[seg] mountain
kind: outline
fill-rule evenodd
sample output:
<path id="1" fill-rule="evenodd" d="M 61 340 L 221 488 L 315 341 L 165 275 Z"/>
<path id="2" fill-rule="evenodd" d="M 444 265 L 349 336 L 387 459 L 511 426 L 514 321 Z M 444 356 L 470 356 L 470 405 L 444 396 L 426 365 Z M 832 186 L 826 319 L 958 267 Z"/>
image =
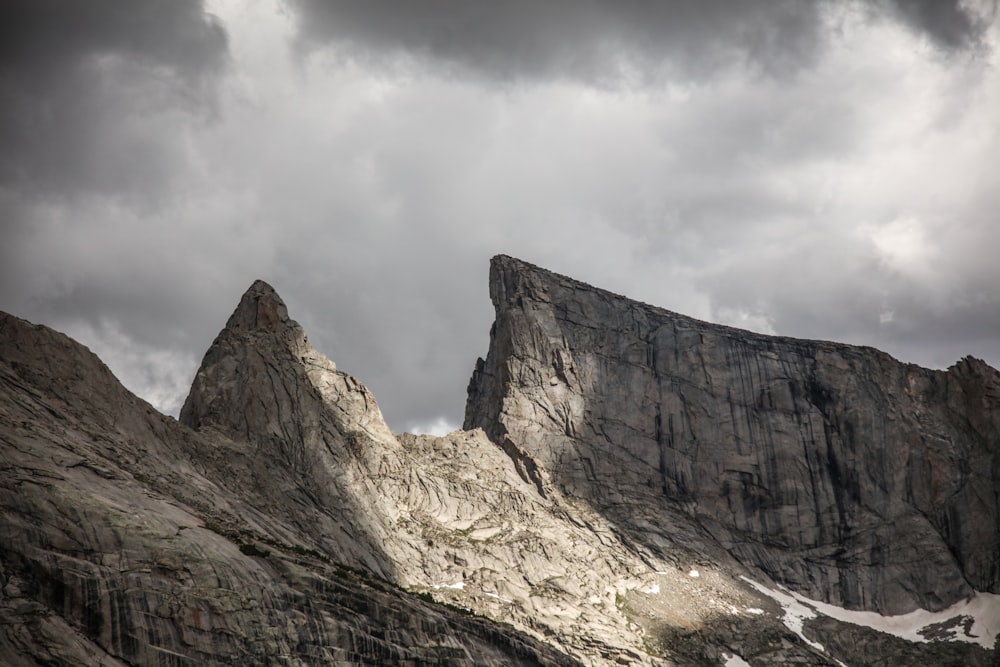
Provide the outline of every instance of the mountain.
<path id="1" fill-rule="evenodd" d="M 492 264 L 490 287 L 497 313 L 487 360 L 479 363 L 470 386 L 465 428 L 482 427 L 495 442 L 511 442 L 546 476 L 539 484 L 555 486 L 600 508 L 607 517 L 649 544 L 671 541 L 676 528 L 659 517 L 687 516 L 743 563 L 798 592 L 848 608 L 899 614 L 921 608 L 938 611 L 979 591 L 1000 592 L 1000 374 L 981 361 L 968 357 L 943 373 L 904 364 L 877 350 L 840 344 L 765 336 L 702 322 L 641 304 L 500 256 Z"/>
<path id="2" fill-rule="evenodd" d="M 465 429 L 440 438 L 391 432 L 370 390 L 313 348 L 272 287 L 259 280 L 251 286 L 206 354 L 178 420 L 160 414 L 122 387 L 98 358 L 63 334 L 0 314 L 0 663 L 7 665 L 837 665 L 989 665 L 1000 622 L 998 523 L 1000 375 L 981 362 L 967 358 L 946 372 L 924 370 L 866 348 L 762 336 L 690 320 L 501 256 L 491 263 L 490 291 L 497 313 L 487 357 L 478 363 L 470 385 Z"/>

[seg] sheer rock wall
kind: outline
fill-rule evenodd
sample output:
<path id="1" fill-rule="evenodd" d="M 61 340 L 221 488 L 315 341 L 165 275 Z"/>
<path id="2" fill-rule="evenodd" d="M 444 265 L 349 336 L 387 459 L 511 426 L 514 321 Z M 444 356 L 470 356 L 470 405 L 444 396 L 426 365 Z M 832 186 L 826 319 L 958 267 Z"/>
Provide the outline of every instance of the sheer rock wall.
<path id="1" fill-rule="evenodd" d="M 809 596 L 847 607 L 899 614 L 920 607 L 937 611 L 977 591 L 999 592 L 1000 581 L 1000 373 L 970 357 L 942 372 L 899 362 L 876 349 L 825 342 L 766 336 L 702 322 L 619 296 L 500 255 L 491 264 L 490 291 L 496 312 L 487 359 L 478 363 L 469 386 L 465 428 L 482 427 L 541 488 L 552 487 L 587 500 L 632 533 L 669 539 L 679 509 L 740 561 Z"/>

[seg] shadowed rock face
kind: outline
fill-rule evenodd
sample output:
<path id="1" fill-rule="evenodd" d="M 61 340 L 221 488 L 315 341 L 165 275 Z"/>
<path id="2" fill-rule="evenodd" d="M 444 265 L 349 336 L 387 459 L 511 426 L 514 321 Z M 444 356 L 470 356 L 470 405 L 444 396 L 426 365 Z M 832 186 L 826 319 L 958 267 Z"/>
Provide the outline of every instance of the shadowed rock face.
<path id="1" fill-rule="evenodd" d="M 996 373 L 971 360 L 941 374 L 900 365 L 875 351 L 767 338 L 693 322 L 580 285 L 507 258 L 495 260 L 493 284 L 499 316 L 491 353 L 474 378 L 469 420 L 487 426 L 442 437 L 392 434 L 369 390 L 312 347 L 271 286 L 254 282 L 207 352 L 177 423 L 128 392 L 92 353 L 59 333 L 0 313 L 0 664 L 7 665 L 604 665 L 661 666 L 721 664 L 738 654 L 752 664 L 989 665 L 989 652 L 973 644 L 915 644 L 865 631 L 840 640 L 842 625 L 826 617 L 797 637 L 784 623 L 782 609 L 745 578 L 775 586 L 757 564 L 787 581 L 840 577 L 831 598 L 847 588 L 897 600 L 953 594 L 941 581 L 914 589 L 912 580 L 881 593 L 872 573 L 881 566 L 883 578 L 915 572 L 895 562 L 901 548 L 924 548 L 917 558 L 937 559 L 942 543 L 957 556 L 939 567 L 961 590 L 995 564 L 988 530 L 967 529 L 996 516 L 993 491 Z M 862 428 L 875 428 L 875 379 L 893 377 L 892 392 L 910 397 L 902 408 L 884 397 L 880 437 L 893 442 L 895 421 L 912 425 L 910 439 L 877 455 L 862 447 Z M 815 439 L 799 459 L 784 450 L 793 424 L 809 424 Z M 903 547 L 890 532 L 879 553 L 856 546 L 885 528 L 895 516 Z M 721 359 L 693 351 L 714 337 L 737 341 Z M 955 622 L 978 633 L 983 626 L 954 619 L 934 631 L 945 639 Z M 811 494 L 819 499 L 794 510 L 782 506 Z M 913 489 L 899 499 L 890 483 Z M 876 483 L 885 468 L 898 476 Z"/>
<path id="2" fill-rule="evenodd" d="M 395 570 L 371 535 L 384 528 L 375 493 L 362 521 L 357 500 L 333 473 L 323 480 L 323 459 L 315 449 L 319 422 L 328 425 L 329 456 L 342 456 L 347 440 L 337 440 L 338 419 L 349 413 L 357 419 L 351 430 L 379 429 L 372 412 L 359 409 L 368 396 L 310 348 L 273 291 L 260 282 L 248 294 L 213 347 L 184 415 L 204 428 L 198 433 L 159 413 L 124 389 L 93 353 L 62 335 L 0 312 L 0 664 L 6 665 L 375 665 L 572 665 L 578 662 L 515 629 L 431 603 L 373 575 Z M 335 389 L 347 392 L 339 413 L 317 408 Z M 324 396 L 306 383 L 310 372 L 334 387 Z M 249 440 L 231 439 L 221 431 L 228 424 Z M 348 476 L 368 464 L 343 460 Z M 289 363 L 292 352 L 303 355 L 308 363 Z M 228 394 L 248 403 L 227 403 L 218 397 Z M 250 400 L 272 396 L 270 406 Z M 227 376 L 212 360 L 236 373 Z M 325 504 L 337 498 L 353 504 Z"/>
<path id="3" fill-rule="evenodd" d="M 271 286 L 259 279 L 250 287 L 207 352 L 180 413 L 180 422 L 196 430 L 221 435 L 250 444 L 256 457 L 277 474 L 258 474 L 256 484 L 259 498 L 274 514 L 279 508 L 287 520 L 316 535 L 325 550 L 340 561 L 356 564 L 387 578 L 395 577 L 393 562 L 385 553 L 385 545 L 391 541 L 391 522 L 396 512 L 380 483 L 399 466 L 399 445 L 384 421 L 373 395 L 356 379 L 337 370 L 334 363 L 311 346 L 302 327 L 288 316 L 286 306 Z M 314 514 L 294 510 L 298 508 L 334 508 Z M 378 446 L 355 446 L 362 438 Z"/>
<path id="4" fill-rule="evenodd" d="M 669 540 L 681 511 L 740 561 L 813 598 L 848 607 L 898 614 L 920 607 L 937 611 L 977 590 L 999 592 L 1000 581 L 1000 373 L 978 360 L 967 357 L 945 372 L 899 362 L 872 348 L 766 336 L 705 323 L 618 296 L 500 255 L 491 264 L 490 291 L 496 312 L 487 359 L 480 360 L 470 383 L 465 428 L 482 427 L 541 488 L 550 487 L 586 500 L 632 534 Z"/>

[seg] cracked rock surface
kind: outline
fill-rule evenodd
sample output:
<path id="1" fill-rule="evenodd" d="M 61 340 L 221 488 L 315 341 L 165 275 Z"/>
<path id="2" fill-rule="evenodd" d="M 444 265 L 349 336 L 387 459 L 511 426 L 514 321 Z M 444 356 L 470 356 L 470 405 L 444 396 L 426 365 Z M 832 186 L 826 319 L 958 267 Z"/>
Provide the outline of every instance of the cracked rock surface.
<path id="1" fill-rule="evenodd" d="M 879 488 L 890 499 L 882 510 L 858 489 L 869 480 L 848 453 L 861 456 L 863 405 L 836 393 L 835 380 L 868 397 L 878 367 L 854 366 L 831 356 L 816 393 L 800 400 L 772 377 L 769 402 L 797 407 L 779 419 L 759 413 L 765 362 L 752 362 L 756 344 L 785 360 L 785 344 L 680 318 L 671 335 L 688 341 L 674 353 L 652 345 L 669 339 L 658 317 L 675 317 L 502 257 L 494 261 L 490 288 L 499 312 L 490 352 L 471 383 L 467 429 L 441 438 L 390 432 L 371 391 L 315 349 L 271 286 L 254 282 L 206 353 L 179 419 L 165 417 L 127 391 L 89 350 L 52 330 L 0 313 L 0 665 L 721 665 L 733 654 L 752 664 L 868 665 L 851 641 L 837 641 L 839 623 L 828 618 L 805 632 L 833 648 L 818 649 L 783 626 L 781 608 L 740 577 L 836 596 L 851 575 L 864 604 L 942 603 L 990 578 L 986 561 L 996 566 L 995 534 L 975 528 L 995 515 L 995 417 L 996 372 L 970 360 L 943 374 L 903 366 L 865 350 L 899 378 L 910 401 L 887 418 L 918 425 L 907 456 L 924 456 L 899 475 L 916 490 L 899 500 L 897 487 Z M 922 508 L 929 555 L 944 541 L 954 552 L 959 581 L 881 588 L 875 566 L 897 576 L 896 543 L 888 541 L 882 561 L 850 541 L 852 531 L 882 532 L 884 516 L 906 518 L 910 507 Z M 810 422 L 818 434 L 828 419 L 833 457 L 799 460 L 780 452 L 791 433 L 782 418 Z M 924 645 L 908 643 L 905 651 L 873 632 L 851 635 L 886 666 L 920 663 Z M 712 335 L 747 336 L 742 361 L 694 362 L 713 357 L 694 342 Z M 775 498 L 808 498 L 793 477 L 814 466 L 806 476 L 827 483 L 816 519 L 811 504 L 779 511 Z M 969 665 L 988 665 L 986 650 L 937 648 Z M 849 547 L 831 566 L 828 551 L 837 539 Z M 797 342 L 802 349 L 840 350 L 843 346 Z M 723 416 L 721 400 L 746 403 Z M 940 525 L 934 503 L 953 508 Z M 980 501 L 962 510 L 963 493 Z M 945 428 L 958 422 L 966 439 Z M 823 545 L 802 551 L 808 539 Z"/>
<path id="2" fill-rule="evenodd" d="M 937 611 L 978 591 L 1000 592 L 1000 373 L 978 360 L 969 357 L 942 372 L 900 362 L 873 348 L 760 335 L 706 323 L 630 300 L 501 255 L 491 262 L 490 291 L 496 312 L 488 357 L 480 361 L 470 383 L 465 428 L 481 427 L 495 441 L 529 459 L 537 484 L 586 500 L 615 525 L 649 544 L 675 541 L 684 516 L 695 526 L 683 542 L 715 541 L 740 562 L 809 597 L 846 607 L 898 614 L 921 608 Z"/>
<path id="3" fill-rule="evenodd" d="M 212 430 L 200 434 L 162 415 L 124 389 L 94 354 L 59 333 L 0 314 L 0 662 L 4 665 L 505 665 L 578 665 L 566 654 L 515 629 L 425 600 L 381 576 L 387 569 L 382 552 L 368 553 L 361 528 L 348 522 L 358 514 L 322 504 L 328 497 L 280 454 Z"/>

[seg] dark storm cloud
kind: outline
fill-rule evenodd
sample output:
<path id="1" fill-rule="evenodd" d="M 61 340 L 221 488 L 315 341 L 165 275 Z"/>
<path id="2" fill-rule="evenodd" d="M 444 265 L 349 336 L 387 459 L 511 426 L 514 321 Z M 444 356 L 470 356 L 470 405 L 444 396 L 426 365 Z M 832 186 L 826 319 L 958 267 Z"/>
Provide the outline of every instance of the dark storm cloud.
<path id="1" fill-rule="evenodd" d="M 996 25 L 982 33 L 983 11 L 954 3 L 745 0 L 738 2 L 328 2 L 305 0 L 225 0 L 213 5 L 226 32 L 194 2 L 11 4 L 0 41 L 0 308 L 65 331 L 92 347 L 133 391 L 176 414 L 200 358 L 246 288 L 257 277 L 273 283 L 318 349 L 371 387 L 395 429 L 439 421 L 461 423 L 465 387 L 476 357 L 485 353 L 492 314 L 485 280 L 490 255 L 507 253 L 613 291 L 700 318 L 778 333 L 877 345 L 906 360 L 944 367 L 967 352 L 1000 362 L 995 221 L 1000 186 L 992 166 L 997 149 Z M 948 57 L 982 41 L 974 57 Z"/>
<path id="2" fill-rule="evenodd" d="M 949 49 L 963 48 L 978 43 L 987 25 L 986 19 L 975 16 L 967 6 L 957 0 L 892 0 L 891 4 L 901 18 L 917 30 L 925 33 L 939 45 Z M 989 11 L 995 14 L 997 2 L 993 1 Z"/>
<path id="3" fill-rule="evenodd" d="M 830 27 L 826 20 L 855 11 L 886 13 L 929 35 L 935 43 L 954 50 L 977 42 L 986 24 L 955 0 L 889 0 L 881 3 L 780 0 L 675 0 L 668 2 L 577 0 L 518 1 L 481 3 L 458 0 L 396 0 L 374 3 L 361 0 L 290 0 L 300 13 L 299 30 L 303 43 L 314 45 L 330 42 L 347 48 L 350 55 L 378 63 L 401 53 L 420 58 L 429 58 L 459 74 L 468 73 L 506 80 L 529 79 L 574 79 L 602 85 L 641 84 L 666 78 L 696 80 L 727 66 L 746 65 L 750 70 L 774 75 L 789 74 L 815 62 L 824 48 Z"/>
<path id="4" fill-rule="evenodd" d="M 200 0 L 146 0 L 139 2 L 124 0 L 90 0 L 83 2 L 60 0 L 9 0 L 3 6 L 0 27 L 0 59 L 6 72 L 11 69 L 31 76 L 58 75 L 59 70 L 76 67 L 86 58 L 106 54 L 119 54 L 159 66 L 166 66 L 197 77 L 206 69 L 219 66 L 225 53 L 225 36 L 221 27 L 207 17 Z"/>
<path id="5" fill-rule="evenodd" d="M 203 112 L 211 97 L 210 77 L 221 69 L 226 60 L 227 46 L 225 31 L 206 13 L 200 0 L 97 0 L 82 2 L 60 0 L 16 0 L 5 2 L 0 10 L 0 185 L 18 188 L 21 195 L 71 195 L 78 192 L 133 193 L 169 178 L 169 137 L 157 136 L 165 127 L 142 128 L 144 117 L 162 116 L 169 108 Z"/>
<path id="6" fill-rule="evenodd" d="M 820 41 L 821 3 L 790 0 L 748 0 L 737 2 L 678 0 L 671 2 L 568 0 L 493 2 L 484 3 L 449 0 L 366 2 L 362 0 L 292 0 L 300 13 L 300 34 L 307 43 L 337 42 L 354 47 L 353 54 L 377 60 L 387 52 L 402 51 L 429 57 L 460 72 L 467 71 L 501 79 L 564 78 L 611 84 L 646 81 L 668 75 L 699 76 L 740 61 L 770 72 L 790 71 L 812 60 Z"/>
<path id="7" fill-rule="evenodd" d="M 172 242 L 171 234 L 184 228 L 180 221 L 163 218 L 174 185 L 188 179 L 192 164 L 191 129 L 215 121 L 217 85 L 229 62 L 227 36 L 220 23 L 206 13 L 202 0 L 11 0 L 0 4 L 0 235 L 0 306 L 82 337 L 111 363 L 125 369 L 123 377 L 159 402 L 165 391 L 142 380 L 150 367 L 174 365 L 172 353 L 162 351 L 177 341 L 172 326 L 182 313 L 183 296 L 172 296 L 168 266 L 195 253 Z M 168 377 L 173 392 L 179 381 Z"/>

